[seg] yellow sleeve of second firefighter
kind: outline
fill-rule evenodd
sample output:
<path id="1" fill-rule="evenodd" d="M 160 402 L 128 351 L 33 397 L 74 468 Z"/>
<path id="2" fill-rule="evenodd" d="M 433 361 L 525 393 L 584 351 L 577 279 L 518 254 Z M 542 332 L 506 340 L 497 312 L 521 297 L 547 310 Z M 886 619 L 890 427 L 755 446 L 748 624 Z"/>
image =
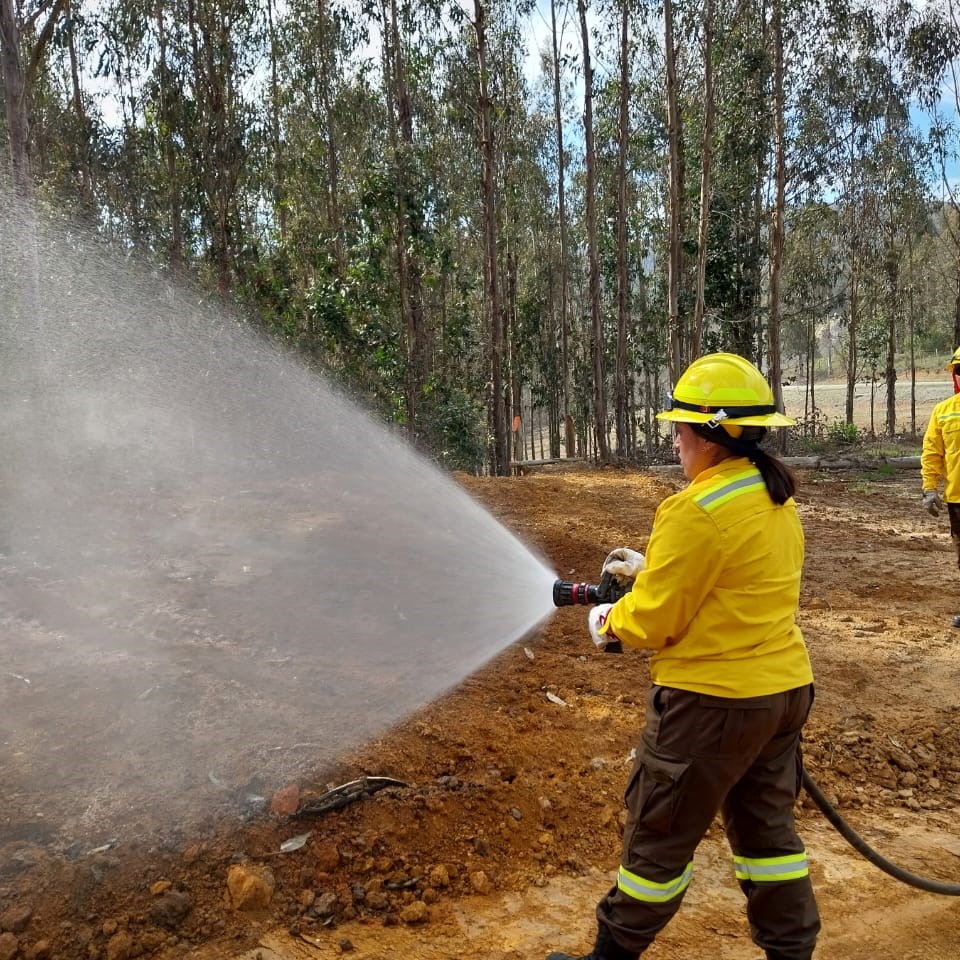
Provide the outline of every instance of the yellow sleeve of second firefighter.
<path id="1" fill-rule="evenodd" d="M 613 605 L 601 633 L 611 633 L 628 646 L 644 649 L 660 650 L 684 633 L 715 583 L 721 569 L 722 552 L 719 532 L 715 524 L 684 492 L 664 500 L 657 511 L 645 555 L 645 567 L 636 577 L 632 590 Z"/>
<path id="2" fill-rule="evenodd" d="M 939 418 L 941 404 L 938 404 L 933 410 L 924 435 L 921 457 L 921 474 L 922 490 L 934 490 L 938 488 L 941 477 L 945 477 L 944 443 L 942 431 L 940 427 Z"/>

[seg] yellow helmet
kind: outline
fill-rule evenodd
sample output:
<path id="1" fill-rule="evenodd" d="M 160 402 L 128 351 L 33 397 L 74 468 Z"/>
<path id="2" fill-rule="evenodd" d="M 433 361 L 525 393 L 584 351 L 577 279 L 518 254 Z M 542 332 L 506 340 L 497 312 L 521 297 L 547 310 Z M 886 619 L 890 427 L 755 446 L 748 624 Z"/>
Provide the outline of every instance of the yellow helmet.
<path id="1" fill-rule="evenodd" d="M 776 410 L 772 390 L 760 371 L 742 356 L 726 353 L 715 353 L 698 358 L 683 372 L 667 402 L 667 409 L 656 415 L 661 420 L 695 423 L 722 422 L 724 426 L 756 426 L 773 427 L 794 425 L 796 421 L 787 417 Z"/>
<path id="2" fill-rule="evenodd" d="M 944 369 L 948 370 L 952 370 L 956 365 L 960 365 L 960 346 L 954 352 L 950 360 Z"/>

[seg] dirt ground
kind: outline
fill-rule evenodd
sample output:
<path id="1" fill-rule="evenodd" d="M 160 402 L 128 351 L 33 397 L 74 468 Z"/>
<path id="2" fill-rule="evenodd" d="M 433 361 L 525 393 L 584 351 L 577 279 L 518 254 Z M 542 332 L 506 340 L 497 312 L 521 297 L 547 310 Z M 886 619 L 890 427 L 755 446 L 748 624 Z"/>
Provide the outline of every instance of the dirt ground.
<path id="1" fill-rule="evenodd" d="M 223 820 L 164 845 L 119 847 L 64 855 L 40 833 L 18 836 L 0 814 L 0 958 L 204 960 L 314 958 L 538 960 L 554 948 L 583 952 L 592 944 L 594 903 L 608 886 L 618 863 L 623 788 L 640 727 L 648 670 L 642 655 L 595 653 L 586 633 L 584 608 L 566 608 L 401 727 L 344 757 L 332 781 L 300 780 L 259 817 Z M 918 474 L 802 473 L 798 502 L 808 542 L 799 618 L 813 657 L 818 692 L 804 747 L 808 770 L 852 825 L 886 856 L 917 874 L 960 883 L 960 633 L 950 622 L 960 610 L 959 581 L 945 518 L 935 522 L 919 510 Z M 568 579 L 595 581 L 605 552 L 622 543 L 643 549 L 658 501 L 684 483 L 680 474 L 611 471 L 546 471 L 508 479 L 458 478 L 458 482 Z M 960 906 L 956 898 L 928 894 L 891 879 L 854 852 L 806 799 L 798 811 L 823 918 L 821 960 L 955 960 L 960 954 Z M 653 960 L 756 960 L 760 951 L 751 943 L 723 836 L 716 824 L 696 854 L 694 879 L 679 915 L 647 954 Z M 332 812 L 297 816 L 327 787 L 364 776 L 396 778 L 407 786 L 382 789 Z M 16 769 L 0 769 L 1 797 L 15 785 Z"/>

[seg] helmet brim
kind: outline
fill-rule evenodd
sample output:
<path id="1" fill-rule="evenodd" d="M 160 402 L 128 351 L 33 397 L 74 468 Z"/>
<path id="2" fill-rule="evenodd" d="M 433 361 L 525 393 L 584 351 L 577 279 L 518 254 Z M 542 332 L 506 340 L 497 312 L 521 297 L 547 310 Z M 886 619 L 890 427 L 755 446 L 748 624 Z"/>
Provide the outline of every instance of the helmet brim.
<path id="1" fill-rule="evenodd" d="M 725 418 L 720 422 L 724 424 L 746 426 L 779 427 L 793 426 L 797 421 L 778 412 L 767 414 L 737 418 Z M 715 413 L 705 413 L 680 409 L 659 412 L 656 416 L 658 420 L 675 422 L 704 423 L 711 422 L 715 418 Z"/>

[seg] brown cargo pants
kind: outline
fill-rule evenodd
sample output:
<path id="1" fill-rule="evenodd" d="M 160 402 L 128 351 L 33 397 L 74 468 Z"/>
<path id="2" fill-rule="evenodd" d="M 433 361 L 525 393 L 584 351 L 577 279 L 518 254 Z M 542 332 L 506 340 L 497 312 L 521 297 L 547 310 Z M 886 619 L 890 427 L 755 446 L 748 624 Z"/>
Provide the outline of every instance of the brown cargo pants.
<path id="1" fill-rule="evenodd" d="M 951 539 L 958 558 L 958 568 L 960 568 L 960 503 L 954 503 L 950 502 L 946 504 L 950 523 Z"/>
<path id="2" fill-rule="evenodd" d="M 597 918 L 624 948 L 642 953 L 678 910 L 693 870 L 693 853 L 719 811 L 733 855 L 737 879 L 747 899 L 747 913 L 754 942 L 773 960 L 811 960 L 820 924 L 803 845 L 795 831 L 793 808 L 801 786 L 800 733 L 813 701 L 813 685 L 772 695 L 746 699 L 719 698 L 656 685 L 648 692 L 645 726 L 625 797 L 628 813 L 624 832 L 622 860 L 617 883 L 597 906 Z"/>

